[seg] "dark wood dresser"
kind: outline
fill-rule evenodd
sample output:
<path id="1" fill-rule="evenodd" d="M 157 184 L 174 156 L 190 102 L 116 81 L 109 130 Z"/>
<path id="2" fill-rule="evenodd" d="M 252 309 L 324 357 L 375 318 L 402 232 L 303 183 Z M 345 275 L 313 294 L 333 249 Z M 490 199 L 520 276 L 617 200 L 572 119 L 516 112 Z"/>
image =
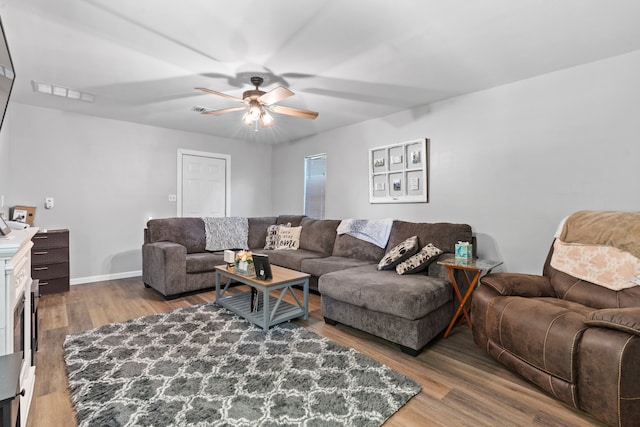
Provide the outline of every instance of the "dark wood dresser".
<path id="1" fill-rule="evenodd" d="M 70 283 L 69 252 L 69 230 L 65 229 L 53 230 L 42 231 L 35 234 L 32 240 L 34 244 L 31 250 L 32 279 L 39 279 L 39 291 L 41 295 L 68 291 Z"/>

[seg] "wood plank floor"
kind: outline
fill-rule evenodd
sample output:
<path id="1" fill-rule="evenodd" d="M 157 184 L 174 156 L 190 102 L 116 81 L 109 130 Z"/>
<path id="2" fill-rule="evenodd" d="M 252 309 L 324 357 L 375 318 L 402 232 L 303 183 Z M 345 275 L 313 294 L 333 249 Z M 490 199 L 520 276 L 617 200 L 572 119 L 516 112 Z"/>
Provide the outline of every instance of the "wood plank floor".
<path id="1" fill-rule="evenodd" d="M 447 339 L 438 339 L 416 358 L 403 354 L 392 344 L 362 332 L 341 325 L 329 326 L 323 322 L 320 309 L 320 296 L 310 295 L 310 316 L 308 320 L 295 320 L 296 323 L 337 342 L 351 347 L 412 378 L 422 385 L 422 391 L 388 420 L 385 426 L 401 427 L 414 426 L 598 426 L 602 425 L 585 413 L 574 410 L 554 399 L 500 365 L 475 346 L 467 326 L 456 327 Z M 43 296 L 40 301 L 39 310 L 40 342 L 36 360 L 37 365 L 35 390 L 28 427 L 72 427 L 76 425 L 74 412 L 71 404 L 62 350 L 63 341 L 67 335 L 112 323 L 215 300 L 215 293 L 210 291 L 189 295 L 168 301 L 153 290 L 145 288 L 140 278 L 133 278 L 72 286 L 68 293 Z"/>

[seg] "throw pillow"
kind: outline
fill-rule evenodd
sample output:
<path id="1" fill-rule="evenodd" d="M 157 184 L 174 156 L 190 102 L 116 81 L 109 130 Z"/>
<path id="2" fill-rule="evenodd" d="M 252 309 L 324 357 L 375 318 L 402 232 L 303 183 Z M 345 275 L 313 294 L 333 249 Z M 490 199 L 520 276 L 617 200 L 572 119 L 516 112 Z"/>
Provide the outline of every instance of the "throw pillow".
<path id="1" fill-rule="evenodd" d="M 271 225 L 267 227 L 267 232 L 264 250 L 273 250 L 277 246 L 278 238 L 278 232 L 281 225 Z"/>
<path id="2" fill-rule="evenodd" d="M 411 274 L 421 272 L 443 252 L 443 251 L 430 243 L 424 247 L 416 254 L 396 266 L 396 272 L 401 275 L 406 274 Z"/>
<path id="3" fill-rule="evenodd" d="M 385 270 L 392 269 L 402 262 L 418 252 L 419 248 L 419 241 L 417 236 L 412 236 L 394 247 L 390 250 L 385 255 L 380 261 L 378 265 L 378 270 Z"/>
<path id="4" fill-rule="evenodd" d="M 265 241 L 265 245 L 264 250 L 271 250 L 275 249 L 278 245 L 279 232 L 280 228 L 285 227 L 291 227 L 291 223 L 287 223 L 285 224 L 281 224 L 271 225 L 267 227 L 267 233 Z"/>
<path id="5" fill-rule="evenodd" d="M 297 227 L 283 227 L 279 228 L 278 233 L 278 240 L 275 249 L 292 250 L 297 250 L 299 246 L 300 234 L 303 227 L 299 226 Z"/>

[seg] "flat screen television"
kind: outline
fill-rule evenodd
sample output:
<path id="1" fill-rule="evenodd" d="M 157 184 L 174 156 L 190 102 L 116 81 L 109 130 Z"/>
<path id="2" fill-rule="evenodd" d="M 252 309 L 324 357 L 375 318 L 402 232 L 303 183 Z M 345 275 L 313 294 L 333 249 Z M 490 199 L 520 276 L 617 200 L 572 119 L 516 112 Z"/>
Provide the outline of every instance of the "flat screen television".
<path id="1" fill-rule="evenodd" d="M 4 28 L 0 18 L 0 30 L 1 34 L 0 45 L 0 119 L 0 129 L 4 120 L 5 114 L 13 85 L 15 77 L 11 56 L 8 47 L 5 35 Z"/>

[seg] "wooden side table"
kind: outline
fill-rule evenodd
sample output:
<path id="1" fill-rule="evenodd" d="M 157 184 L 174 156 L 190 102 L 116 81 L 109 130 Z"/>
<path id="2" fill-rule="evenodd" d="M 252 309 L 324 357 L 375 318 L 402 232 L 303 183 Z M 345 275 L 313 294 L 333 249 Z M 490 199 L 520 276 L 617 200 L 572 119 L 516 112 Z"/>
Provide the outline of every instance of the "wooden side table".
<path id="1" fill-rule="evenodd" d="M 458 259 L 452 257 L 436 261 L 439 265 L 443 265 L 447 270 L 449 276 L 459 303 L 455 313 L 450 322 L 444 334 L 444 338 L 447 338 L 459 318 L 462 323 L 465 319 L 470 329 L 472 328 L 468 310 L 467 303 L 473 292 L 477 286 L 483 271 L 486 271 L 486 274 L 490 273 L 492 269 L 504 263 L 500 261 L 487 260 L 478 258 L 466 260 Z M 461 270 L 466 280 L 468 287 L 463 297 L 454 274 L 456 270 Z M 470 279 L 468 272 L 473 272 L 473 278 Z"/>

